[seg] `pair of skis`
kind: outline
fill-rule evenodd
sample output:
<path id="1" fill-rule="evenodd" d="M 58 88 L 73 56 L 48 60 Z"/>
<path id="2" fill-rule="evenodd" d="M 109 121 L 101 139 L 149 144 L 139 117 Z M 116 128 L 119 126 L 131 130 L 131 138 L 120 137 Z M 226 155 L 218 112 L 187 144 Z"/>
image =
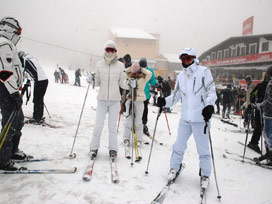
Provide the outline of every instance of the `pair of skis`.
<path id="1" fill-rule="evenodd" d="M 236 153 L 230 152 L 229 150 L 225 149 L 225 154 L 223 154 L 223 158 L 230 159 L 236 161 L 238 161 L 252 165 L 258 166 L 266 169 L 272 170 L 272 166 L 265 165 L 257 162 L 253 158 L 245 157 L 244 156 L 244 161 L 242 160 L 243 156 Z"/>
<path id="2" fill-rule="evenodd" d="M 0 174 L 68 174 L 75 173 L 77 170 L 76 166 L 71 168 L 52 169 L 28 169 L 22 168 L 15 171 L 5 170 L 0 170 Z M 35 162 L 39 162 L 56 160 L 69 159 L 67 158 L 72 159 L 76 157 L 76 156 L 74 153 L 73 155 L 65 157 L 59 158 L 55 158 L 45 157 L 38 159 L 34 159 L 33 157 L 29 156 L 27 156 L 25 160 L 17 160 L 16 163 Z"/>
<path id="3" fill-rule="evenodd" d="M 86 181 L 91 181 L 91 180 L 93 173 L 95 163 L 96 159 L 96 157 L 92 157 L 91 160 L 90 164 L 88 165 L 87 166 L 84 172 L 83 176 L 83 180 Z M 119 176 L 117 168 L 117 165 L 115 159 L 110 158 L 111 172 L 111 179 L 112 183 L 118 183 L 119 181 Z"/>

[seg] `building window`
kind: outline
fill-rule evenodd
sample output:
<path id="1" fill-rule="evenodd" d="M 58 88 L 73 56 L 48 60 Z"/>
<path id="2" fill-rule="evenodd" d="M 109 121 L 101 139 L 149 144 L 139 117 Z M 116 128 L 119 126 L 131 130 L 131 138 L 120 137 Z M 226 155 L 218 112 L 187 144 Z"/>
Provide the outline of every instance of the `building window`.
<path id="1" fill-rule="evenodd" d="M 266 42 L 262 43 L 262 52 L 268 51 L 269 47 L 269 42 Z"/>
<path id="2" fill-rule="evenodd" d="M 249 47 L 249 54 L 256 54 L 257 52 L 257 45 L 255 42 L 254 44 L 250 44 Z"/>
<path id="3" fill-rule="evenodd" d="M 236 57 L 237 55 L 237 47 L 232 47 L 231 50 L 231 57 Z"/>
<path id="4" fill-rule="evenodd" d="M 228 58 L 229 56 L 229 49 L 225 49 L 224 52 L 224 58 Z"/>
<path id="5" fill-rule="evenodd" d="M 239 55 L 246 55 L 246 45 L 242 45 L 241 47 L 240 45 L 240 50 Z"/>
<path id="6" fill-rule="evenodd" d="M 217 54 L 217 59 L 222 59 L 222 51 L 218 51 Z"/>
<path id="7" fill-rule="evenodd" d="M 211 60 L 215 60 L 216 58 L 216 52 L 212 52 L 211 59 Z"/>
<path id="8" fill-rule="evenodd" d="M 206 61 L 210 61 L 211 59 L 210 55 L 206 56 Z"/>

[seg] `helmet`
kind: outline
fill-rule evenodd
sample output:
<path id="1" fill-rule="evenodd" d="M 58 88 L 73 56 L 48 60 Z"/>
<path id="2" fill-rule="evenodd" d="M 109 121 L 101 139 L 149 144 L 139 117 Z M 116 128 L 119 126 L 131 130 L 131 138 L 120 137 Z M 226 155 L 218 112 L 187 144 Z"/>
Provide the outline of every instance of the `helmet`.
<path id="1" fill-rule="evenodd" d="M 245 78 L 245 81 L 250 82 L 252 81 L 252 76 L 251 75 L 247 75 Z"/>
<path id="2" fill-rule="evenodd" d="M 269 66 L 266 71 L 266 73 L 270 74 L 271 76 L 272 74 L 272 66 Z"/>
<path id="3" fill-rule="evenodd" d="M 181 52 L 179 56 L 180 59 L 183 55 L 188 55 L 196 57 L 196 50 L 195 52 L 194 48 L 184 48 Z"/>
<path id="4" fill-rule="evenodd" d="M 3 35 L 12 41 L 13 44 L 16 45 L 20 39 L 20 37 L 22 29 L 19 23 L 15 18 L 11 17 L 4 17 L 0 22 L 0 31 L 4 33 L 1 34 Z"/>
<path id="5" fill-rule="evenodd" d="M 139 62 L 140 67 L 142 67 L 146 68 L 147 67 L 147 63 L 146 58 L 141 58 Z"/>

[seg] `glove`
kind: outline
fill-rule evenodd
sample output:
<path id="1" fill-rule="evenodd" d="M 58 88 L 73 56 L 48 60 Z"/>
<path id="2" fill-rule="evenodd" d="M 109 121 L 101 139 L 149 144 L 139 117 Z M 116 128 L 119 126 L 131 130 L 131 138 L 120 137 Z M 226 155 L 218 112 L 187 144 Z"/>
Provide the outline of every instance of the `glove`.
<path id="1" fill-rule="evenodd" d="M 86 78 L 87 82 L 88 83 L 92 83 L 93 80 L 93 76 L 92 75 L 88 75 L 87 80 Z"/>
<path id="2" fill-rule="evenodd" d="M 260 104 L 256 103 L 258 104 L 252 103 L 248 105 L 248 108 L 255 109 L 260 109 Z"/>
<path id="3" fill-rule="evenodd" d="M 16 92 L 10 95 L 16 107 L 17 108 L 21 108 L 23 101 L 21 95 L 20 96 L 19 92 Z"/>
<path id="4" fill-rule="evenodd" d="M 130 87 L 132 88 L 136 88 L 136 86 L 137 84 L 135 79 L 131 79 L 129 82 Z"/>
<path id="5" fill-rule="evenodd" d="M 29 79 L 28 79 L 26 83 L 25 83 L 23 88 L 22 89 L 22 93 L 21 91 L 22 95 L 24 95 L 24 94 L 27 90 L 29 86 L 30 88 L 31 84 L 31 83 Z"/>
<path id="6" fill-rule="evenodd" d="M 165 98 L 161 97 L 158 97 L 157 102 L 157 104 L 155 104 L 159 107 L 162 107 L 166 105 L 166 103 Z"/>
<path id="7" fill-rule="evenodd" d="M 207 105 L 209 106 L 204 107 L 202 111 L 202 114 L 204 118 L 204 121 L 208 122 L 214 112 L 214 107 L 211 105 Z"/>

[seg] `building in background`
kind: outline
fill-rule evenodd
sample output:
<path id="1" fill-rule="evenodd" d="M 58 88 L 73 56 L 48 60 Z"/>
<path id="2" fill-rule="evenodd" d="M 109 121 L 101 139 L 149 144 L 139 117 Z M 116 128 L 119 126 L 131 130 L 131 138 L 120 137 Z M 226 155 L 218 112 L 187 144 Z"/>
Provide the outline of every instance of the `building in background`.
<path id="1" fill-rule="evenodd" d="M 216 82 L 237 83 L 237 82 L 243 83 L 241 80 L 245 78 L 246 75 L 251 75 L 255 81 L 262 80 L 263 73 L 268 66 L 272 65 L 272 34 L 264 34 L 262 35 L 250 35 L 246 36 L 232 37 L 218 44 L 206 51 L 199 57 L 200 63 L 204 66 L 208 66 L 211 70 Z"/>
<path id="2" fill-rule="evenodd" d="M 140 58 L 145 57 L 147 60 L 148 66 L 152 68 L 157 76 L 162 76 L 166 78 L 167 76 L 172 75 L 175 71 L 175 67 L 179 68 L 181 66 L 177 66 L 176 63 L 178 59 L 178 54 L 174 55 L 177 59 L 172 62 L 172 58 L 167 57 L 160 54 L 160 34 L 151 34 L 146 31 L 140 29 L 122 28 L 110 28 L 110 39 L 115 41 L 117 45 L 118 49 L 118 56 L 121 57 L 128 53 L 131 55 L 133 61 L 139 60 Z M 180 60 L 179 63 L 180 65 Z"/>

